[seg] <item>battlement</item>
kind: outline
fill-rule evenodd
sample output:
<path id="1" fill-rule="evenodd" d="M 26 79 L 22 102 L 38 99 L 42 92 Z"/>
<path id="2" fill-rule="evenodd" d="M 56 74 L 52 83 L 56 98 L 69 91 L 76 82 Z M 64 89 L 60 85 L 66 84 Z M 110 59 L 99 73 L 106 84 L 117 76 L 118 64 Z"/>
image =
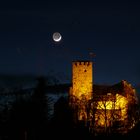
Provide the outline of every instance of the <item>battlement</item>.
<path id="1" fill-rule="evenodd" d="M 92 65 L 92 62 L 90 61 L 73 61 L 72 64 L 76 66 L 84 65 L 87 66 Z"/>

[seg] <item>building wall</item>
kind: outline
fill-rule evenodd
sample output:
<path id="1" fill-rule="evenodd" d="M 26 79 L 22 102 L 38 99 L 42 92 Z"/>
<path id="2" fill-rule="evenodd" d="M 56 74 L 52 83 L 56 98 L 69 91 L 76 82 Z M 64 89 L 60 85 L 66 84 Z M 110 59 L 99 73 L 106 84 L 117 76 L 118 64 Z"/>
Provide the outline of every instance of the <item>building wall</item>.
<path id="1" fill-rule="evenodd" d="M 73 62 L 72 65 L 72 90 L 71 88 L 72 95 L 76 96 L 78 99 L 82 98 L 82 95 L 85 95 L 86 99 L 91 99 L 92 97 L 92 91 L 93 93 L 92 88 L 93 83 L 92 76 L 92 62 L 88 61 L 84 62 Z"/>
<path id="2" fill-rule="evenodd" d="M 123 86 L 124 90 L 122 92 L 121 90 L 116 93 L 110 93 L 106 95 L 102 98 L 104 99 L 98 98 L 101 100 L 95 100 L 94 96 L 92 99 L 92 97 L 94 89 L 92 89 L 93 85 L 93 75 L 92 62 L 88 61 L 81 61 L 77 62 L 73 62 L 72 65 L 72 87 L 70 87 L 69 102 L 70 105 L 74 111 L 74 121 L 77 122 L 80 120 L 83 121 L 90 123 L 90 128 L 94 130 L 94 126 L 103 126 L 107 127 L 113 124 L 113 121 L 116 120 L 125 122 L 127 120 L 128 116 L 127 111 L 129 102 L 133 99 L 135 91 L 133 88 L 124 81 L 123 82 Z"/>
<path id="3" fill-rule="evenodd" d="M 96 125 L 101 126 L 103 126 L 108 125 L 106 126 L 112 125 L 109 123 L 115 120 L 122 121 L 123 121 L 127 119 L 127 107 L 128 103 L 127 98 L 121 95 L 117 94 L 114 96 L 116 96 L 116 100 L 115 101 L 107 100 L 102 100 L 97 102 L 97 109 L 95 115 L 95 119 Z"/>

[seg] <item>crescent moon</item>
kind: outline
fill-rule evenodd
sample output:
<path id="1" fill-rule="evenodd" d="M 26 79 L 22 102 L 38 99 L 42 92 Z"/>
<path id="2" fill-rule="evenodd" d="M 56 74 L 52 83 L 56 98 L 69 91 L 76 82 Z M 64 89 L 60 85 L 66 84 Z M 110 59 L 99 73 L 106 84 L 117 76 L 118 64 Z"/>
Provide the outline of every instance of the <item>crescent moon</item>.
<path id="1" fill-rule="evenodd" d="M 62 38 L 61 34 L 57 32 L 56 31 L 53 35 L 53 39 L 55 42 L 59 42 Z"/>

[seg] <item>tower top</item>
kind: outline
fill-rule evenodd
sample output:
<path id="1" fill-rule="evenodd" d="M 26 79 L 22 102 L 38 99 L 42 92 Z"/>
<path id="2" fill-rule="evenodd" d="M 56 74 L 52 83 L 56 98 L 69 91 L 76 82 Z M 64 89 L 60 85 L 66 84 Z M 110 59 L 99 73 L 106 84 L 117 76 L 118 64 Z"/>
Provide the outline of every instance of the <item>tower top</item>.
<path id="1" fill-rule="evenodd" d="M 75 64 L 77 66 L 78 65 L 82 65 L 80 66 L 85 65 L 87 66 L 92 65 L 92 61 L 83 61 L 79 60 L 81 61 L 74 61 L 72 62 L 74 66 Z"/>

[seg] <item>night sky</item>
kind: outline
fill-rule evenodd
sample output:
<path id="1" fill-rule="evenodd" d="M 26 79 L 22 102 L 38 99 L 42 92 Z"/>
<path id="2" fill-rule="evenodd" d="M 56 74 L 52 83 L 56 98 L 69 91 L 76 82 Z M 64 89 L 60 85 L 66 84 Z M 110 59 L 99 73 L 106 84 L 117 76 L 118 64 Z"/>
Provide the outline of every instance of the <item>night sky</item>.
<path id="1" fill-rule="evenodd" d="M 139 3 L 132 2 L 116 2 L 112 0 L 111 2 L 105 1 L 95 1 L 89 2 L 60 0 L 55 1 L 51 0 L 41 1 L 42 0 L 26 1 L 21 0 L 17 1 L 5 1 L 0 3 L 0 75 L 6 74 L 19 75 L 24 75 L 28 74 L 35 75 L 43 75 L 45 76 L 50 74 L 62 78 L 62 82 L 71 82 L 71 69 L 72 67 L 71 62 L 78 59 L 87 60 L 93 60 L 94 62 L 93 70 L 94 74 L 94 83 L 101 84 L 114 84 L 120 82 L 123 78 L 133 85 L 136 85 L 140 83 L 140 31 L 140 7 Z M 52 39 L 52 34 L 55 32 L 60 32 L 62 36 L 61 42 L 55 43 Z M 89 53 L 95 53 L 96 55 L 94 58 L 90 57 Z"/>

